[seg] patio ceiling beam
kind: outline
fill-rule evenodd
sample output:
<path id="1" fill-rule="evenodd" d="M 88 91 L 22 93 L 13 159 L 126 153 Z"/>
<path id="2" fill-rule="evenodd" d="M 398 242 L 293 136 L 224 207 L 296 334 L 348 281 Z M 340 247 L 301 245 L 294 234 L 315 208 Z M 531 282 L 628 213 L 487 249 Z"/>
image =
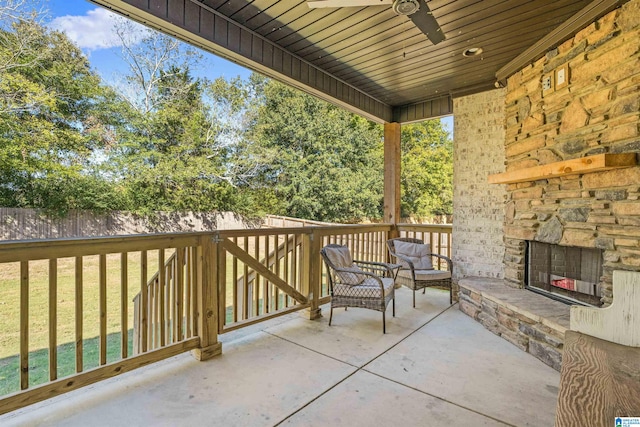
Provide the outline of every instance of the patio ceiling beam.
<path id="1" fill-rule="evenodd" d="M 243 66 L 295 87 L 378 123 L 390 122 L 392 118 L 392 107 L 295 55 L 257 33 L 232 20 L 221 13 L 196 0 L 89 0 L 92 2 L 196 46 Z"/>
<path id="2" fill-rule="evenodd" d="M 448 94 L 440 97 L 408 105 L 393 107 L 393 122 L 406 124 L 431 119 L 437 118 L 453 114 L 453 103 L 452 96 Z"/>

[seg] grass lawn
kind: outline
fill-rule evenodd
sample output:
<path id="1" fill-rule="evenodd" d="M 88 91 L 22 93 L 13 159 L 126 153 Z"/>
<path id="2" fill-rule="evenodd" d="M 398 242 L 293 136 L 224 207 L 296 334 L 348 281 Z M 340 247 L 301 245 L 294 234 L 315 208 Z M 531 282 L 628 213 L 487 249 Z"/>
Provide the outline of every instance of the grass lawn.
<path id="1" fill-rule="evenodd" d="M 14 355 L 0 359 L 0 396 L 19 391 L 20 382 L 19 371 L 19 355 Z M 45 348 L 29 353 L 29 387 L 46 383 L 49 379 L 49 350 Z M 75 342 L 68 342 L 57 347 L 58 358 L 57 377 L 61 378 L 75 373 Z M 98 337 L 83 340 L 83 370 L 88 370 L 99 366 L 99 348 Z M 120 333 L 112 333 L 107 336 L 107 364 L 121 359 L 121 352 Z M 133 329 L 129 329 L 129 354 L 133 353 L 132 343 Z"/>

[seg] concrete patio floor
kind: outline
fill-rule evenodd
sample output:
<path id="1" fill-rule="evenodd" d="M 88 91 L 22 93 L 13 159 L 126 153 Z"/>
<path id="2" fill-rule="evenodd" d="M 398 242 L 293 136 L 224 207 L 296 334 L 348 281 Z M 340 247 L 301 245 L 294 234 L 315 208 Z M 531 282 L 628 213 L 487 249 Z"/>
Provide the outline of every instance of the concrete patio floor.
<path id="1" fill-rule="evenodd" d="M 411 308 L 411 292 L 405 288 L 397 290 L 395 319 L 388 308 L 387 334 L 383 336 L 380 313 L 365 309 L 334 310 L 333 325 L 328 327 L 329 308 L 324 306 L 322 319 L 310 321 L 293 314 L 221 336 L 224 354 L 206 362 L 198 362 L 187 353 L 0 417 L 0 425 L 133 426 L 223 425 L 228 426 L 337 426 L 383 425 L 424 426 L 462 425 L 487 426 L 553 426 L 560 374 L 533 357 L 493 334 L 449 304 L 447 292 L 429 289 L 426 295 L 417 295 L 417 308 Z"/>

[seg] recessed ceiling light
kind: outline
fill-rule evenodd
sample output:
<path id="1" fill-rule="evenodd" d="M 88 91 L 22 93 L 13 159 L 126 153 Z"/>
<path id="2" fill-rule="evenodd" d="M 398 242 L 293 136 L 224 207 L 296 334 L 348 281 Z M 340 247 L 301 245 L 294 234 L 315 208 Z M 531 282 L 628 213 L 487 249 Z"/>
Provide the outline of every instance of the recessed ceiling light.
<path id="1" fill-rule="evenodd" d="M 483 49 L 479 47 L 474 47 L 472 48 L 467 49 L 461 54 L 466 57 L 472 57 L 477 56 L 483 53 Z"/>

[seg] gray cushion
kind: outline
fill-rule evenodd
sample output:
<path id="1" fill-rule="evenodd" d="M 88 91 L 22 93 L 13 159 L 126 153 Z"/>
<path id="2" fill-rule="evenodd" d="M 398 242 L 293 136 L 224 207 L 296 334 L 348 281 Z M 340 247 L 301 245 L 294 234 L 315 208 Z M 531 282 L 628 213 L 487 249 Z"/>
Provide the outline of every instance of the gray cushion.
<path id="1" fill-rule="evenodd" d="M 368 277 L 360 284 L 351 286 L 342 284 L 336 284 L 333 289 L 334 291 L 334 295 L 345 296 L 363 297 L 372 298 L 381 298 L 381 291 L 379 282 L 374 277 Z M 391 278 L 380 278 L 383 284 L 385 297 L 391 293 L 394 288 L 394 280 Z"/>
<path id="2" fill-rule="evenodd" d="M 363 271 L 354 263 L 349 250 L 345 245 L 340 247 L 324 248 L 327 257 L 336 268 L 348 268 L 350 272 L 337 272 L 337 280 L 348 285 L 356 285 L 361 283 L 365 280 L 366 276 L 358 273 Z"/>
<path id="3" fill-rule="evenodd" d="M 442 270 L 418 270 L 414 270 L 415 276 L 416 281 L 442 280 L 451 278 L 451 272 Z M 399 270 L 398 277 L 410 279 L 412 278 L 410 270 Z"/>
<path id="4" fill-rule="evenodd" d="M 414 269 L 427 270 L 433 269 L 431 251 L 429 244 L 421 244 L 399 241 L 394 241 L 395 253 L 409 259 L 414 264 Z M 404 267 L 409 268 L 408 263 L 399 257 L 397 262 Z"/>

